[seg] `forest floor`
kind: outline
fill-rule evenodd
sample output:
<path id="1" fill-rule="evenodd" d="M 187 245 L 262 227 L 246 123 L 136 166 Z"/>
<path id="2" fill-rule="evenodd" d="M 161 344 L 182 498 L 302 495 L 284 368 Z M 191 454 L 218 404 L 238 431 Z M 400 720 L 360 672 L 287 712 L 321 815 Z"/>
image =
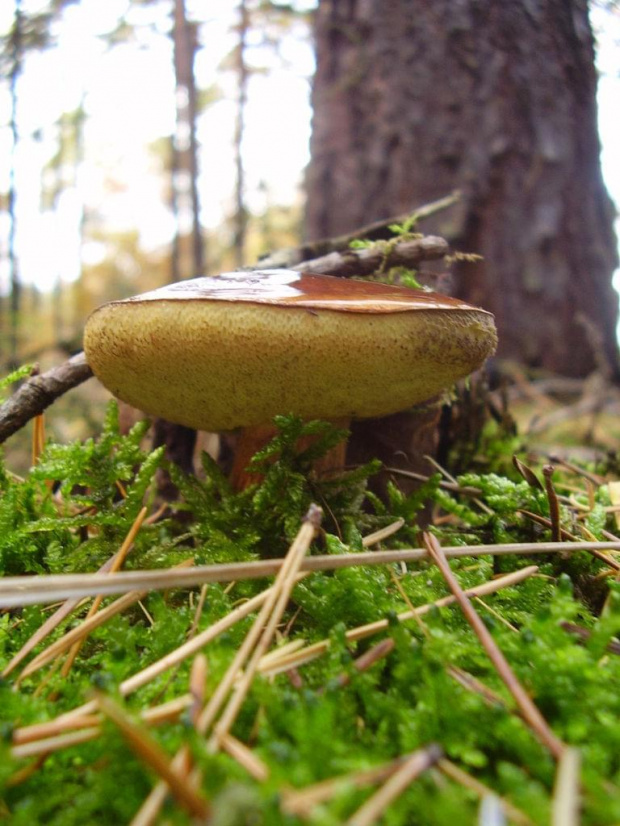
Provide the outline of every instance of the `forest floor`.
<path id="1" fill-rule="evenodd" d="M 35 443 L 36 463 L 32 466 L 32 425 L 8 441 L 0 483 L 0 725 L 0 820 L 13 824 L 204 823 L 216 824 L 499 824 L 503 823 L 610 824 L 620 822 L 620 489 L 620 391 L 596 376 L 584 381 L 528 376 L 512 367 L 508 385 L 487 397 L 488 418 L 475 444 L 454 447 L 469 463 L 456 477 L 436 467 L 416 492 L 405 496 L 394 481 L 383 500 L 369 490 L 376 463 L 328 479 L 316 478 L 311 463 L 343 436 L 330 425 L 280 417 L 276 440 L 253 460 L 264 479 L 246 491 L 235 493 L 212 460 L 204 454 L 198 479 L 168 467 L 180 495 L 174 504 L 158 501 L 156 480 L 166 463 L 161 450 L 150 452 L 143 423 L 122 434 L 116 405 L 110 403 L 103 421 L 89 412 L 88 432 L 74 429 L 95 390 L 84 385 L 50 409 L 47 444 Z M 317 440 L 300 454 L 294 446 L 308 432 Z"/>

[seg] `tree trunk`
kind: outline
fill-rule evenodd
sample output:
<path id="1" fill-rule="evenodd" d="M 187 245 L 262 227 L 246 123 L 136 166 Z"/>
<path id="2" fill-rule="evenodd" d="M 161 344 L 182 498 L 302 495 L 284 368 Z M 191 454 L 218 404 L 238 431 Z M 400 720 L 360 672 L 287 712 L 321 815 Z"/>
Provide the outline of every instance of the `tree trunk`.
<path id="1" fill-rule="evenodd" d="M 238 42 L 236 49 L 236 66 L 238 94 L 234 141 L 234 149 L 236 173 L 235 190 L 235 207 L 233 249 L 236 267 L 242 267 L 245 263 L 245 247 L 247 228 L 247 211 L 245 203 L 245 179 L 242 148 L 244 136 L 249 76 L 249 68 L 246 62 L 247 39 L 250 26 L 249 13 L 246 0 L 240 0 L 239 7 Z"/>
<path id="2" fill-rule="evenodd" d="M 497 3 L 492 0 L 337 0 L 321 0 L 316 17 L 317 69 L 313 92 L 314 122 L 308 178 L 307 233 L 310 239 L 344 233 L 364 223 L 407 210 L 458 189 L 464 194 L 459 204 L 425 224 L 424 230 L 446 236 L 455 249 L 484 255 L 482 263 L 459 263 L 455 268 L 455 293 L 494 312 L 500 336 L 499 356 L 571 376 L 584 376 L 602 363 L 617 378 L 617 298 L 610 281 L 617 259 L 611 204 L 602 182 L 596 124 L 594 50 L 586 0 L 517 0 Z"/>
<path id="3" fill-rule="evenodd" d="M 198 148 L 196 130 L 197 108 L 197 96 L 194 72 L 194 60 L 197 49 L 196 23 L 188 22 L 184 0 L 175 0 L 173 35 L 175 76 L 177 95 L 177 126 L 172 149 L 172 187 L 171 204 L 177 219 L 177 236 L 174 241 L 171 259 L 172 280 L 203 275 L 205 269 L 204 244 L 200 222 L 200 201 L 198 189 Z M 187 265 L 183 266 L 181 238 L 185 215 L 191 211 L 191 255 Z"/>
<path id="4" fill-rule="evenodd" d="M 9 36 L 11 57 L 9 78 L 10 120 L 9 126 L 11 137 L 8 201 L 7 209 L 9 220 L 8 243 L 8 263 L 10 287 L 8 346 L 8 367 L 15 370 L 19 363 L 20 339 L 21 325 L 20 320 L 22 287 L 16 245 L 17 234 L 16 229 L 17 222 L 16 211 L 17 192 L 16 181 L 16 168 L 19 138 L 18 123 L 18 103 L 17 82 L 22 70 L 23 54 L 23 21 L 21 2 L 16 0 L 13 26 Z"/>

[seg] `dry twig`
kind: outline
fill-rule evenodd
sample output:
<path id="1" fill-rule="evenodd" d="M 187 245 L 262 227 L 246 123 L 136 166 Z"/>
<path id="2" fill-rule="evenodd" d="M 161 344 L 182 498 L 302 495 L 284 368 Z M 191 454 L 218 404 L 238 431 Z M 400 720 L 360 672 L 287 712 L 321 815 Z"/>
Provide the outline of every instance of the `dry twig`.
<path id="1" fill-rule="evenodd" d="M 304 261 L 291 268 L 298 271 L 307 271 L 324 275 L 331 275 L 344 278 L 371 275 L 380 269 L 387 270 L 394 267 L 416 268 L 422 261 L 437 260 L 446 256 L 449 251 L 448 243 L 442 238 L 433 236 L 426 236 L 418 239 L 386 242 L 364 249 L 351 249 L 340 251 L 335 251 L 323 256 Z"/>
<path id="2" fill-rule="evenodd" d="M 20 387 L 0 408 L 0 443 L 19 430 L 30 420 L 41 413 L 58 398 L 71 389 L 84 382 L 92 376 L 92 372 L 83 353 L 79 353 L 63 364 L 24 382 Z"/>
<path id="3" fill-rule="evenodd" d="M 402 224 L 413 216 L 418 220 L 423 220 L 457 203 L 460 198 L 460 192 L 456 191 L 450 195 L 408 212 L 377 221 L 357 229 L 349 234 L 327 239 L 322 239 L 296 248 L 280 250 L 259 260 L 256 268 L 294 268 L 307 266 L 312 260 L 336 251 L 349 249 L 352 241 L 361 240 L 376 240 L 394 237 L 389 227 L 394 224 Z"/>

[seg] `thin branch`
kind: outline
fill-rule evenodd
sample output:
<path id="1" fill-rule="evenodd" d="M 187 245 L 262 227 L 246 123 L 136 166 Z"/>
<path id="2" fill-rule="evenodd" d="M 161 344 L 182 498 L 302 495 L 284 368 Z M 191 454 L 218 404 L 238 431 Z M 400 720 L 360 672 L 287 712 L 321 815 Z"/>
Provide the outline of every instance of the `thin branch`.
<path id="1" fill-rule="evenodd" d="M 0 444 L 16 432 L 65 393 L 90 378 L 93 374 L 86 360 L 84 353 L 79 353 L 63 364 L 24 382 L 20 387 L 0 408 Z"/>
<path id="2" fill-rule="evenodd" d="M 297 267 L 301 262 L 326 255 L 330 253 L 349 249 L 351 241 L 366 239 L 371 240 L 387 239 L 394 236 L 389 227 L 393 224 L 401 224 L 408 220 L 415 215 L 418 220 L 422 220 L 457 203 L 460 198 L 460 193 L 456 191 L 450 195 L 420 207 L 410 212 L 383 219 L 361 227 L 349 234 L 327 239 L 321 239 L 296 248 L 286 249 L 277 251 L 259 260 L 257 268 Z"/>
<path id="3" fill-rule="evenodd" d="M 434 236 L 426 236 L 418 239 L 405 240 L 391 244 L 380 244 L 364 249 L 350 249 L 303 261 L 296 265 L 291 269 L 346 278 L 350 277 L 371 275 L 381 268 L 386 270 L 392 267 L 400 267 L 415 268 L 421 261 L 438 260 L 449 254 L 449 245 L 445 239 Z"/>

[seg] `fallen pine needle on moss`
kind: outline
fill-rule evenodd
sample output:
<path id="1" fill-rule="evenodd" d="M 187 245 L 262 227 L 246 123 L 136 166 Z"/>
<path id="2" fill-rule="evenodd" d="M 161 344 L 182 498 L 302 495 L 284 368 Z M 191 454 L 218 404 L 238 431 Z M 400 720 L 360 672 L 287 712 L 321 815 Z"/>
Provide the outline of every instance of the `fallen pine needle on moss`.
<path id="1" fill-rule="evenodd" d="M 191 571 L 175 571 L 171 569 L 119 572 L 112 579 L 100 574 L 58 575 L 9 578 L 0 581 L 0 608 L 20 607 L 79 597 L 94 596 L 100 593 L 108 595 L 122 593 L 138 589 L 147 591 L 189 587 L 211 582 L 225 582 L 258 579 L 276 574 L 282 565 L 282 559 L 251 562 L 197 566 Z M 620 541 L 513 543 L 446 547 L 444 550 L 448 559 L 457 559 L 463 557 L 553 554 L 558 553 L 577 553 L 581 551 L 620 551 Z M 303 562 L 301 572 L 327 571 L 353 567 L 415 562 L 428 559 L 428 551 L 422 548 L 394 550 L 344 554 L 339 556 L 312 556 Z"/>
<path id="2" fill-rule="evenodd" d="M 347 822 L 347 826 L 370 826 L 382 817 L 386 809 L 418 776 L 431 767 L 442 757 L 442 749 L 434 743 L 408 757 L 388 778 L 375 794 L 360 807 Z"/>
<path id="3" fill-rule="evenodd" d="M 132 749 L 143 760 L 165 781 L 171 792 L 181 805 L 192 815 L 204 820 L 208 815 L 209 807 L 207 802 L 184 777 L 174 767 L 169 759 L 144 728 L 133 722 L 123 710 L 110 698 L 99 693 L 96 698 L 98 706 L 105 716 L 109 718 L 118 728 Z"/>
<path id="4" fill-rule="evenodd" d="M 471 605 L 467 594 L 463 591 L 451 570 L 441 547 L 434 536 L 426 532 L 424 538 L 430 554 L 440 569 L 449 587 L 462 610 L 506 686 L 509 690 L 518 706 L 524 719 L 556 759 L 560 759 L 566 746 L 553 733 L 543 717 L 517 679 L 504 656 L 493 639 L 487 628 Z"/>

